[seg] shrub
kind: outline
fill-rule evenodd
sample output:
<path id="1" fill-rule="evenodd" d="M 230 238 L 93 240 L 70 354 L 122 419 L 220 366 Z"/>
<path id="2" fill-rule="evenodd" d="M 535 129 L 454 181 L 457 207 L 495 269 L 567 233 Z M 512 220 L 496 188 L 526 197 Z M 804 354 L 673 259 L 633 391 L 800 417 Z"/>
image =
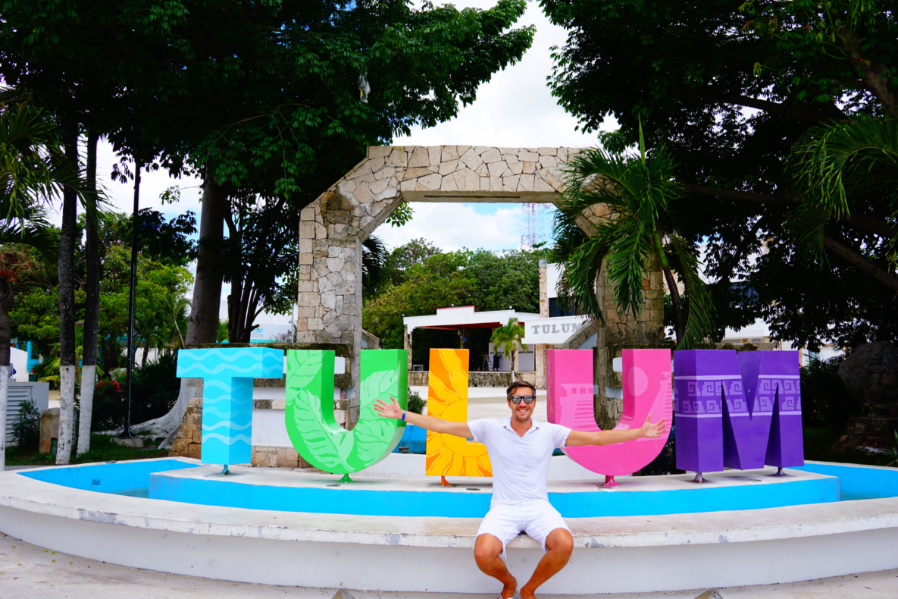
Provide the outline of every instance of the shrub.
<path id="1" fill-rule="evenodd" d="M 96 384 L 94 392 L 91 425 L 92 430 L 104 431 L 122 427 L 124 423 L 124 395 L 122 387 L 117 380 L 101 380 Z"/>
<path id="2" fill-rule="evenodd" d="M 417 392 L 410 389 L 408 393 L 407 402 L 407 410 L 414 413 L 422 414 L 427 401 L 423 399 Z"/>
<path id="3" fill-rule="evenodd" d="M 131 420 L 132 424 L 141 423 L 164 415 L 175 405 L 180 389 L 180 381 L 176 375 L 177 367 L 177 355 L 173 352 L 165 355 L 161 355 L 157 361 L 135 370 L 132 382 L 132 415 Z"/>
<path id="4" fill-rule="evenodd" d="M 804 427 L 829 427 L 837 435 L 843 431 L 849 418 L 862 415 L 862 409 L 859 403 L 848 393 L 837 372 L 843 357 L 838 356 L 824 361 L 813 360 L 805 367 L 801 368 L 800 375 L 803 421 Z"/>
<path id="5" fill-rule="evenodd" d="M 29 399 L 21 403 L 16 421 L 13 423 L 12 432 L 12 439 L 21 451 L 31 452 L 35 452 L 39 449 L 40 435 L 40 413 L 33 400 Z"/>

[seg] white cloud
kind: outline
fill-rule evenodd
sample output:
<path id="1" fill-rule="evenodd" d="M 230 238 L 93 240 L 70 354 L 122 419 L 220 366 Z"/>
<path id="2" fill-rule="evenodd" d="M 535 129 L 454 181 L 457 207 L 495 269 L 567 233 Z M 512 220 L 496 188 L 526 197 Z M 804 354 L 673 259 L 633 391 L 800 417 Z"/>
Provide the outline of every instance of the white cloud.
<path id="1" fill-rule="evenodd" d="M 379 227 L 373 235 L 379 237 L 391 250 L 414 239 L 422 237 L 429 240 L 437 247 L 447 252 L 465 247 L 472 249 L 482 248 L 492 250 L 519 248 L 523 214 L 519 205 L 509 204 L 499 205 L 492 213 L 486 214 L 478 213 L 472 204 L 435 203 L 415 203 L 413 219 L 407 224 L 398 228 L 386 224 Z"/>

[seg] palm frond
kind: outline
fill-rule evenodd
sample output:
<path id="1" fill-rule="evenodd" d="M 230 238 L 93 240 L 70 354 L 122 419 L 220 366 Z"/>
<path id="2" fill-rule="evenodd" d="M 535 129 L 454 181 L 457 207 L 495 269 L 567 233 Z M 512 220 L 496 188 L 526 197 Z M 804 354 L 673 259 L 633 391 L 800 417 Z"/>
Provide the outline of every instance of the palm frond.
<path id="1" fill-rule="evenodd" d="M 692 349 L 698 347 L 702 344 L 707 333 L 713 331 L 716 315 L 709 288 L 699 275 L 699 263 L 694 251 L 683 239 L 673 236 L 670 240 L 670 245 L 676 254 L 681 266 L 678 272 L 685 284 L 685 295 L 688 299 L 688 314 L 683 337 L 678 340 L 677 349 Z"/>

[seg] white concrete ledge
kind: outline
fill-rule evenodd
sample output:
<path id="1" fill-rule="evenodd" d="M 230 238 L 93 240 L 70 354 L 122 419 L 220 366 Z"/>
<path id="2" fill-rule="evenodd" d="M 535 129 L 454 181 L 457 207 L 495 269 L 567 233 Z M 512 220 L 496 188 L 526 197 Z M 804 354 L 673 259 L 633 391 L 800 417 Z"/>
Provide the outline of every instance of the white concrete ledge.
<path id="1" fill-rule="evenodd" d="M 175 503 L 82 491 L 30 479 L 15 472 L 0 473 L 0 531 L 34 544 L 79 556 L 134 567 L 234 581 L 365 590 L 487 593 L 495 591 L 495 582 L 476 570 L 471 553 L 479 520 L 472 518 L 410 518 L 276 512 Z M 898 567 L 898 497 L 736 512 L 569 519 L 577 548 L 569 566 L 543 587 L 546 593 L 579 594 L 606 592 L 640 592 L 789 582 Z M 527 578 L 542 553 L 532 540 L 522 536 L 510 543 L 509 564 L 515 576 Z"/>

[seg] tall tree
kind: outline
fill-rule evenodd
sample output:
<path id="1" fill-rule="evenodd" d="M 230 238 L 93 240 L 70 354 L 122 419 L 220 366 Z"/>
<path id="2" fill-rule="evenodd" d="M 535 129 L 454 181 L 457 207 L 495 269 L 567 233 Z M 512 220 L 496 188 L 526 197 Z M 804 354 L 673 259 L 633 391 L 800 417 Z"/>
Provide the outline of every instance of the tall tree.
<path id="1" fill-rule="evenodd" d="M 9 313 L 14 305 L 14 287 L 18 279 L 34 267 L 35 256 L 31 253 L 34 248 L 46 250 L 49 238 L 45 233 L 47 224 L 44 218 L 43 203 L 55 198 L 64 190 L 75 189 L 67 186 L 75 181 L 67 175 L 65 158 L 59 150 L 53 125 L 45 114 L 29 105 L 27 101 L 7 93 L 0 101 L 0 470 L 5 468 L 5 439 L 10 359 L 10 330 Z"/>
<path id="2" fill-rule="evenodd" d="M 672 304 L 677 345 L 681 349 L 693 349 L 714 333 L 713 308 L 708 290 L 698 271 L 697 247 L 679 236 L 680 225 L 675 215 L 675 203 L 685 195 L 682 186 L 673 180 L 674 164 L 662 147 L 648 154 L 640 138 L 640 156 L 630 156 L 610 153 L 598 148 L 586 150 L 575 156 L 569 165 L 566 193 L 556 224 L 555 259 L 561 263 L 562 272 L 559 282 L 560 298 L 567 304 L 576 306 L 600 322 L 604 322 L 604 315 L 596 294 L 596 282 L 603 264 L 620 313 L 629 312 L 637 317 L 644 305 L 643 283 L 652 264 L 659 264 L 666 281 Z M 590 209 L 608 215 L 587 234 L 580 230 L 579 221 L 583 212 Z M 687 297 L 681 299 L 679 289 L 681 280 Z"/>
<path id="3" fill-rule="evenodd" d="M 649 146 L 665 141 L 678 166 L 676 174 L 689 192 L 680 209 L 686 239 L 707 243 L 706 258 L 722 326 L 732 323 L 730 304 L 747 306 L 756 314 L 767 311 L 773 333 L 813 347 L 828 339 L 844 344 L 849 338 L 835 332 L 855 323 L 868 340 L 898 338 L 898 311 L 888 285 L 865 285 L 863 296 L 849 302 L 853 277 L 831 278 L 830 294 L 819 299 L 829 303 L 829 318 L 806 319 L 807 300 L 819 292 L 818 282 L 828 274 L 807 262 L 788 218 L 798 203 L 783 168 L 793 147 L 814 126 L 859 114 L 894 115 L 898 66 L 898 16 L 887 1 L 861 0 L 775 2 L 771 0 L 740 2 L 724 0 L 663 2 L 659 0 L 602 2 L 540 0 L 551 20 L 569 29 L 568 42 L 556 52 L 556 64 L 551 84 L 562 105 L 579 118 L 585 130 L 595 130 L 606 115 L 614 115 L 622 125 L 617 149 L 636 141 L 639 118 L 650 132 Z M 875 203 L 846 218 L 831 214 L 824 235 L 844 251 L 830 254 L 831 265 L 844 273 L 853 270 L 852 262 L 862 262 L 884 282 L 895 276 L 883 253 L 868 251 L 868 239 L 878 248 L 889 223 L 887 215 Z M 736 278 L 750 283 L 741 298 L 729 281 Z"/>
<path id="4" fill-rule="evenodd" d="M 519 348 L 524 351 L 527 351 L 527 346 L 521 341 L 525 335 L 525 330 L 524 326 L 519 324 L 516 318 L 511 318 L 506 325 L 496 328 L 492 333 L 490 340 L 509 360 L 509 369 L 512 380 L 516 380 L 515 370 L 516 362 L 516 355 Z"/>

